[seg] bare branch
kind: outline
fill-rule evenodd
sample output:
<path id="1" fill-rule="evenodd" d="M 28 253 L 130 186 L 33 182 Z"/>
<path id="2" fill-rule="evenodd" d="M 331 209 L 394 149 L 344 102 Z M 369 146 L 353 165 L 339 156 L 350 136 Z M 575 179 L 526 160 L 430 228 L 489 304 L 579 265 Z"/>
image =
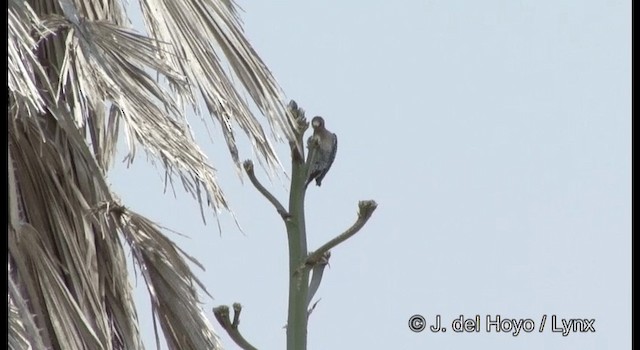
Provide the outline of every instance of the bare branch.
<path id="1" fill-rule="evenodd" d="M 351 227 L 322 246 L 314 252 L 309 255 L 305 261 L 305 266 L 314 266 L 319 263 L 321 263 L 324 257 L 325 253 L 339 244 L 345 241 L 355 234 L 363 227 L 377 207 L 377 203 L 373 200 L 359 201 L 359 208 L 358 217 L 355 223 Z"/>
<path id="2" fill-rule="evenodd" d="M 315 309 L 317 305 L 320 301 L 322 299 L 318 299 L 307 312 L 307 319 Z"/>
<path id="3" fill-rule="evenodd" d="M 237 328 L 239 324 L 240 320 L 239 320 L 242 307 L 240 303 L 237 302 L 232 305 L 234 312 L 234 318 L 233 316 L 232 326 Z"/>
<path id="4" fill-rule="evenodd" d="M 312 304 L 311 302 L 315 294 L 319 288 L 323 275 L 324 270 L 329 264 L 329 260 L 331 255 L 331 251 L 327 251 L 323 256 L 320 262 L 313 266 L 311 280 L 309 285 L 307 307 Z M 318 300 L 308 309 L 307 313 L 307 317 L 309 317 L 317 305 L 320 300 Z"/>
<path id="5" fill-rule="evenodd" d="M 253 162 L 250 160 L 245 160 L 243 164 L 245 170 L 252 183 L 260 193 L 264 195 L 267 200 L 273 204 L 277 211 L 283 219 L 283 220 L 287 221 L 291 216 L 285 209 L 281 203 L 259 182 L 255 175 L 254 170 Z"/>
<path id="6" fill-rule="evenodd" d="M 329 264 L 329 260 L 331 255 L 330 251 L 327 251 L 323 256 L 321 260 L 313 267 L 311 281 L 309 285 L 308 298 L 307 306 L 310 305 L 312 300 L 320 285 L 325 267 Z"/>
<path id="7" fill-rule="evenodd" d="M 241 348 L 245 350 L 258 350 L 246 340 L 238 330 L 239 320 L 240 313 L 242 308 L 240 303 L 233 303 L 234 314 L 234 318 L 232 323 L 229 316 L 229 306 L 223 305 L 213 308 L 213 312 L 216 319 L 234 342 Z"/>

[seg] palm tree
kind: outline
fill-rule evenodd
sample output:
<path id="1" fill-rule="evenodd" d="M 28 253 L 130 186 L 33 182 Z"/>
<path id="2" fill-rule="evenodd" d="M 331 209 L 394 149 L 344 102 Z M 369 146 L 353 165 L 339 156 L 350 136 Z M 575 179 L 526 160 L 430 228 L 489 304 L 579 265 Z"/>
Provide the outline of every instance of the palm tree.
<path id="1" fill-rule="evenodd" d="M 9 201 L 8 256 L 9 348 L 16 349 L 142 349 L 123 246 L 128 246 L 146 284 L 152 304 L 152 310 L 170 349 L 220 349 L 219 339 L 199 306 L 198 290 L 206 291 L 185 262 L 191 258 L 170 241 L 155 223 L 125 207 L 104 181 L 123 130 L 130 150 L 128 161 L 133 161 L 137 144 L 164 164 L 168 181 L 176 176 L 203 207 L 218 212 L 229 209 L 213 169 L 193 138 L 185 115 L 189 109 L 219 122 L 236 167 L 242 169 L 235 143 L 236 131 L 241 129 L 254 146 L 265 168 L 276 169 L 281 165 L 264 130 L 231 80 L 234 75 L 265 117 L 271 134 L 283 134 L 287 140 L 295 140 L 292 119 L 282 101 L 282 94 L 271 74 L 245 39 L 232 0 L 139 0 L 148 37 L 130 30 L 123 1 L 117 0 L 8 0 L 8 83 L 9 87 L 8 132 Z M 220 57 L 226 58 L 232 72 L 224 70 Z M 199 99 L 205 102 L 206 113 L 197 108 Z"/>

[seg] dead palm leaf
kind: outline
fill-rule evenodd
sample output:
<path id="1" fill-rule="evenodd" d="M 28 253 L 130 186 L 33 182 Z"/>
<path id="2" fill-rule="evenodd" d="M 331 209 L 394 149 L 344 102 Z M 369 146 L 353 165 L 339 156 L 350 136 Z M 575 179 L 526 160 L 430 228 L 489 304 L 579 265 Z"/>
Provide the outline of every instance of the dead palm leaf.
<path id="1" fill-rule="evenodd" d="M 128 244 L 149 290 L 153 311 L 170 349 L 220 349 L 219 341 L 199 305 L 198 290 L 207 292 L 185 262 L 192 259 L 169 240 L 155 223 L 122 206 L 104 179 L 114 156 L 121 126 L 125 133 L 132 162 L 138 145 L 163 163 L 168 176 L 178 175 L 186 190 L 198 198 L 204 213 L 205 204 L 217 212 L 229 208 L 217 180 L 214 169 L 191 135 L 185 112 L 190 109 L 200 114 L 196 101 L 202 98 L 212 119 L 218 121 L 236 166 L 240 167 L 235 131 L 238 127 L 249 139 L 268 170 L 278 169 L 281 165 L 258 119 L 253 115 L 219 58 L 224 57 L 240 82 L 266 118 L 272 135 L 282 133 L 288 141 L 295 140 L 293 126 L 274 78 L 244 38 L 233 3 L 223 0 L 140 0 L 148 37 L 128 29 L 122 1 L 51 0 L 8 0 L 9 171 L 9 348 L 100 349 L 142 349 L 122 244 Z"/>

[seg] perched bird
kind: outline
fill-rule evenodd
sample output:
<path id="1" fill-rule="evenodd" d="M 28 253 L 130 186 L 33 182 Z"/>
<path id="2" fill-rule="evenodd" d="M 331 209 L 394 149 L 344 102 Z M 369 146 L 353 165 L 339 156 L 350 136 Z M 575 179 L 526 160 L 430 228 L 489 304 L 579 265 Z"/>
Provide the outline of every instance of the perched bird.
<path id="1" fill-rule="evenodd" d="M 311 124 L 314 130 L 313 135 L 309 137 L 308 142 L 309 147 L 312 147 L 312 142 L 315 138 L 318 146 L 314 158 L 309 166 L 307 181 L 306 180 L 305 189 L 314 178 L 317 186 L 321 186 L 321 183 L 326 174 L 329 170 L 335 158 L 337 150 L 337 135 L 326 129 L 324 120 L 321 116 L 317 116 L 312 119 Z M 307 157 L 311 156 L 311 149 Z M 310 161 L 308 158 L 307 163 Z"/>

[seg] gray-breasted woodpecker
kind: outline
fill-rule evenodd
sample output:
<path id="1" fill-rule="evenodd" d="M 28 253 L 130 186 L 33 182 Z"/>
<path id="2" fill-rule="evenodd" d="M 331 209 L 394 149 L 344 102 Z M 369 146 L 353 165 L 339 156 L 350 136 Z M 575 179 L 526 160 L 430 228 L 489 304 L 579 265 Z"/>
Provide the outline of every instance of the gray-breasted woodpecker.
<path id="1" fill-rule="evenodd" d="M 312 147 L 312 140 L 317 139 L 317 149 L 315 153 L 315 157 L 312 164 L 309 164 L 308 175 L 305 187 L 306 188 L 311 181 L 315 180 L 317 186 L 321 186 L 321 182 L 331 167 L 336 155 L 337 149 L 337 135 L 326 129 L 324 120 L 321 116 L 317 116 L 312 119 L 311 124 L 314 130 L 313 135 L 309 137 L 307 142 L 309 147 Z M 312 154 L 311 149 L 310 149 L 308 157 Z"/>

